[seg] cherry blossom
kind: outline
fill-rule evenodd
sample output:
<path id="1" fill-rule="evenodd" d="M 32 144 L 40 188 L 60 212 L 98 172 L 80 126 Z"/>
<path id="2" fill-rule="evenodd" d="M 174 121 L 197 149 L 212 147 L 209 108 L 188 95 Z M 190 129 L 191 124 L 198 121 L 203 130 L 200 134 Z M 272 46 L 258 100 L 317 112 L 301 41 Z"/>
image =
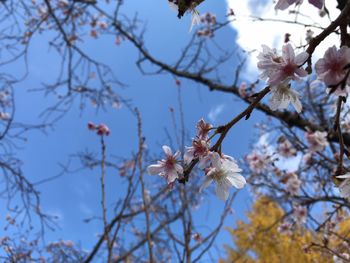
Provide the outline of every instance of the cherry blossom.
<path id="1" fill-rule="evenodd" d="M 297 174 L 293 172 L 294 173 L 288 173 L 284 175 L 281 179 L 281 182 L 285 184 L 287 192 L 291 195 L 295 195 L 299 192 L 301 184 L 301 182 L 299 179 Z"/>
<path id="2" fill-rule="evenodd" d="M 239 189 L 243 188 L 246 183 L 245 178 L 239 173 L 242 171 L 238 166 L 236 162 L 232 157 L 226 156 L 222 157 L 217 153 L 213 153 L 211 157 L 211 166 L 206 173 L 206 177 L 201 189 L 208 187 L 213 181 L 216 183 L 216 194 L 219 198 L 223 200 L 227 200 L 229 196 L 229 188 L 233 186 Z"/>
<path id="3" fill-rule="evenodd" d="M 328 86 L 335 86 L 340 84 L 344 79 L 347 76 L 346 73 L 345 67 L 350 64 L 350 48 L 344 46 L 338 49 L 335 46 L 328 48 L 324 55 L 324 57 L 318 60 L 315 66 L 318 77 L 318 79 L 323 81 Z M 338 86 L 338 95 L 346 95 L 347 92 L 345 91 L 345 94 L 340 94 L 343 93 Z M 350 79 L 348 79 L 348 86 L 350 83 Z"/>
<path id="4" fill-rule="evenodd" d="M 104 135 L 108 136 L 110 134 L 110 130 L 109 129 L 106 125 L 102 123 L 103 124 L 99 124 L 99 126 L 97 128 L 97 134 L 100 135 Z"/>
<path id="5" fill-rule="evenodd" d="M 299 114 L 302 110 L 302 105 L 299 99 L 299 95 L 298 92 L 294 91 L 289 85 L 285 83 L 281 83 L 281 84 L 277 86 L 271 87 L 271 91 L 272 95 L 269 101 L 269 105 L 272 111 L 273 110 L 274 111 L 279 109 L 280 110 L 285 109 L 289 106 L 290 102 Z"/>
<path id="6" fill-rule="evenodd" d="M 248 97 L 247 90 L 247 84 L 246 82 L 242 82 L 240 85 L 238 90 L 239 94 L 242 98 L 246 98 Z"/>
<path id="7" fill-rule="evenodd" d="M 282 225 L 281 223 L 277 229 L 278 232 L 283 233 L 289 235 L 293 234 L 292 233 L 291 228 L 292 228 L 292 224 L 289 222 L 283 222 Z"/>
<path id="8" fill-rule="evenodd" d="M 207 140 L 208 138 L 208 134 L 211 129 L 212 129 L 212 125 L 209 123 L 207 123 L 203 120 L 205 119 L 200 119 L 197 124 L 196 126 L 197 132 L 197 138 L 204 140 Z"/>
<path id="9" fill-rule="evenodd" d="M 106 125 L 102 123 L 98 125 L 93 124 L 95 123 L 89 122 L 87 126 L 89 130 L 94 131 L 96 131 L 97 135 L 103 136 L 104 135 L 108 136 L 110 133 L 110 129 Z"/>
<path id="10" fill-rule="evenodd" d="M 293 214 L 294 220 L 298 223 L 304 223 L 306 222 L 307 212 L 308 212 L 306 207 L 304 206 L 298 205 L 294 205 L 293 210 Z"/>
<path id="11" fill-rule="evenodd" d="M 189 164 L 192 160 L 198 158 L 199 162 L 199 167 L 200 169 L 204 169 L 207 163 L 210 159 L 210 154 L 208 141 L 200 139 L 198 140 L 193 140 L 192 146 L 190 147 L 186 147 L 186 151 L 184 155 L 184 160 L 185 164 Z"/>
<path id="12" fill-rule="evenodd" d="M 258 55 L 259 62 L 257 66 L 262 72 L 259 78 L 266 79 L 268 83 L 271 87 L 277 85 L 286 80 L 292 80 L 299 81 L 300 77 L 304 77 L 308 74 L 304 69 L 300 67 L 307 59 L 310 55 L 304 51 L 296 56 L 292 47 L 290 43 L 286 43 L 282 48 L 282 57 L 278 56 L 275 49 L 271 49 L 263 44 L 263 52 Z"/>
<path id="13" fill-rule="evenodd" d="M 314 132 L 308 132 L 305 134 L 306 140 L 307 140 L 309 144 L 309 148 L 311 152 L 321 151 L 325 150 L 323 149 L 329 145 L 327 138 L 327 132 L 316 131 Z"/>
<path id="14" fill-rule="evenodd" d="M 251 170 L 256 173 L 260 173 L 264 171 L 265 170 L 267 165 L 268 165 L 269 157 L 264 154 L 261 154 L 256 151 L 252 151 L 248 156 L 247 154 L 246 159 L 248 163 Z"/>
<path id="15" fill-rule="evenodd" d="M 280 155 L 287 158 L 292 157 L 296 155 L 296 150 L 293 146 L 289 140 L 284 137 L 280 137 L 282 138 L 279 138 L 278 143 L 277 150 Z"/>
<path id="16" fill-rule="evenodd" d="M 168 183 L 169 184 L 173 183 L 183 172 L 183 167 L 178 163 L 180 162 L 176 159 L 180 156 L 180 152 L 178 151 L 174 154 L 173 155 L 172 151 L 169 146 L 164 145 L 162 148 L 166 156 L 166 158 L 161 160 L 156 164 L 155 164 L 148 166 L 147 170 L 150 175 L 154 175 L 158 174 L 166 179 Z"/>

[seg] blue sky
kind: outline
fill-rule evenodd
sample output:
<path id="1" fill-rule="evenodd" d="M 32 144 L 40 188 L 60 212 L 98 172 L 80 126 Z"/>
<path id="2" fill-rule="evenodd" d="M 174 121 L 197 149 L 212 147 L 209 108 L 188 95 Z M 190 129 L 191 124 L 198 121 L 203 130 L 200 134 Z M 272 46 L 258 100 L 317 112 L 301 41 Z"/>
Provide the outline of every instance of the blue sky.
<path id="1" fill-rule="evenodd" d="M 27 134 L 28 142 L 21 144 L 17 154 L 23 161 L 23 169 L 26 176 L 33 182 L 58 174 L 61 170 L 59 163 L 66 163 L 70 155 L 85 150 L 100 152 L 98 137 L 86 129 L 86 124 L 90 121 L 97 123 L 104 122 L 111 128 L 111 134 L 107 139 L 107 154 L 118 156 L 128 156 L 137 149 L 136 121 L 125 107 L 117 110 L 111 107 L 97 113 L 93 105 L 89 106 L 81 113 L 77 104 L 45 135 L 36 131 Z M 98 40 L 85 41 L 84 49 L 111 66 L 120 80 L 129 87 L 117 91 L 125 97 L 132 99 L 132 104 L 138 107 L 141 112 L 143 120 L 143 130 L 148 148 L 155 154 L 162 154 L 161 145 L 167 142 L 167 137 L 164 129 L 172 130 L 172 124 L 168 107 L 173 107 L 177 112 L 177 88 L 172 77 L 168 75 L 152 76 L 143 76 L 137 69 L 134 62 L 137 58 L 137 53 L 131 45 L 124 42 L 119 46 L 113 45 L 113 38 L 103 37 Z M 64 175 L 58 179 L 40 186 L 43 210 L 58 215 L 60 228 L 54 232 L 47 232 L 47 241 L 53 241 L 59 239 L 78 241 L 88 250 L 96 241 L 95 235 L 101 232 L 101 225 L 95 221 L 89 224 L 82 223 L 82 220 L 100 212 L 100 193 L 96 186 L 99 182 L 98 170 L 80 172 Z M 180 53 L 181 48 L 192 37 L 188 30 L 191 23 L 188 15 L 180 21 L 169 7 L 166 0 L 148 1 L 130 0 L 125 2 L 124 12 L 131 14 L 137 11 L 141 19 L 145 21 L 147 30 L 145 41 L 150 52 L 168 62 L 174 61 Z M 45 97 L 39 92 L 28 92 L 28 90 L 40 88 L 43 83 L 49 83 L 54 81 L 59 68 L 57 57 L 47 46 L 47 36 L 33 38 L 29 54 L 29 76 L 15 87 L 17 113 L 16 120 L 32 123 L 40 123 L 39 113 L 56 100 L 52 97 Z M 206 88 L 182 79 L 182 92 L 186 126 L 190 134 L 194 134 L 195 123 L 202 117 L 216 124 L 224 123 L 237 114 L 245 106 L 232 96 L 216 92 L 208 92 Z M 262 116 L 255 112 L 248 121 L 243 121 L 235 127 L 225 141 L 223 151 L 239 160 L 247 153 L 254 134 L 253 126 Z M 232 207 L 236 214 L 226 220 L 225 226 L 234 226 L 235 219 L 244 217 L 244 212 L 250 204 L 250 199 L 246 190 L 242 190 Z M 207 1 L 199 9 L 202 13 L 209 11 L 217 15 L 218 20 L 225 20 L 226 8 L 225 1 Z M 227 28 L 217 34 L 215 41 L 223 45 L 226 50 L 236 49 L 235 39 L 236 35 L 234 30 Z M 107 190 L 110 204 L 114 199 L 115 193 L 122 190 L 118 180 L 107 175 Z M 224 204 L 214 195 L 207 195 L 210 200 L 210 211 L 220 213 Z M 234 62 L 222 69 L 223 82 L 227 83 L 234 78 Z M 218 244 L 229 243 L 229 238 L 225 230 L 218 239 Z M 21 64 L 9 69 L 14 72 L 22 71 Z M 219 217 L 209 217 L 208 223 L 215 222 Z M 0 222 L 4 220 L 6 213 L 1 213 Z M 202 217 L 204 213 L 199 212 L 197 216 Z"/>

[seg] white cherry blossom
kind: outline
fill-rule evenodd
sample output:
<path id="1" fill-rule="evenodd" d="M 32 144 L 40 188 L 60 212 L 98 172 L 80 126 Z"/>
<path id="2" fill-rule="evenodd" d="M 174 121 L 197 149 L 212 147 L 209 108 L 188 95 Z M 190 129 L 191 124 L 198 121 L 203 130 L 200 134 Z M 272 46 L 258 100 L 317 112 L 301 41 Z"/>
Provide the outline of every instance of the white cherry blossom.
<path id="1" fill-rule="evenodd" d="M 323 149 L 329 145 L 327 138 L 327 132 L 316 131 L 314 132 L 307 132 L 305 136 L 309 144 L 309 148 L 311 152 L 321 151 L 325 150 Z"/>
<path id="2" fill-rule="evenodd" d="M 267 83 L 271 86 L 275 86 L 280 84 L 284 81 L 291 80 L 299 81 L 301 77 L 305 77 L 308 73 L 300 66 L 308 59 L 309 55 L 307 52 L 303 52 L 297 55 L 296 56 L 293 48 L 289 42 L 282 47 L 282 56 L 278 56 L 275 49 L 271 49 L 263 44 L 263 51 L 258 56 L 259 61 L 257 66 L 262 72 L 260 76 L 263 79 L 267 79 Z"/>
<path id="3" fill-rule="evenodd" d="M 222 157 L 217 153 L 213 153 L 211 157 L 211 167 L 207 170 L 206 177 L 201 189 L 208 187 L 212 182 L 216 182 L 216 194 L 219 198 L 223 200 L 227 200 L 229 196 L 229 191 L 230 187 L 234 186 L 235 188 L 239 189 L 243 188 L 246 183 L 245 178 L 239 173 L 242 171 L 238 166 L 236 162 L 232 157 L 226 156 Z"/>
<path id="4" fill-rule="evenodd" d="M 272 94 L 269 101 L 269 105 L 272 111 L 285 109 L 289 106 L 290 102 L 299 114 L 302 110 L 302 105 L 299 99 L 299 95 L 298 92 L 294 91 L 289 85 L 285 83 L 281 83 L 281 84 L 277 86 L 271 87 L 271 92 Z"/>
<path id="5" fill-rule="evenodd" d="M 166 179 L 168 183 L 169 184 L 173 183 L 183 172 L 183 168 L 179 163 L 177 159 L 180 155 L 180 153 L 178 150 L 174 155 L 172 152 L 169 146 L 164 145 L 162 148 L 166 156 L 166 158 L 161 160 L 156 164 L 155 164 L 148 166 L 147 170 L 150 175 L 154 175 L 158 174 Z"/>

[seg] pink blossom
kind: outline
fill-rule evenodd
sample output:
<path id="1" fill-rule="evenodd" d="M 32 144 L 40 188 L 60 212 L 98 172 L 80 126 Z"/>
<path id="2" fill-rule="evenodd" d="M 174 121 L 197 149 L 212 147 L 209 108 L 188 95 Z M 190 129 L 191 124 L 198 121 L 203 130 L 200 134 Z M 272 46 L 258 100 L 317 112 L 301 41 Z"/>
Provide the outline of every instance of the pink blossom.
<path id="1" fill-rule="evenodd" d="M 88 129 L 91 130 L 95 130 L 96 128 L 95 124 L 91 122 L 89 122 L 88 125 Z"/>
<path id="2" fill-rule="evenodd" d="M 211 156 L 211 164 L 210 168 L 206 171 L 206 177 L 201 189 L 208 187 L 212 182 L 216 182 L 216 194 L 219 198 L 223 200 L 227 200 L 229 196 L 229 188 L 233 186 L 239 189 L 243 188 L 246 183 L 245 178 L 239 173 L 242 171 L 238 166 L 236 162 L 232 157 L 226 156 L 221 157 L 218 153 L 214 152 Z"/>
<path id="3" fill-rule="evenodd" d="M 200 16 L 201 23 L 206 24 L 209 26 L 212 26 L 216 24 L 216 18 L 215 14 L 213 14 L 208 12 Z"/>
<path id="4" fill-rule="evenodd" d="M 240 85 L 238 90 L 239 94 L 242 98 L 246 98 L 248 97 L 247 90 L 247 84 L 246 82 L 242 82 L 241 85 Z"/>
<path id="5" fill-rule="evenodd" d="M 202 241 L 202 238 L 200 233 L 194 233 L 192 236 L 193 240 L 194 240 L 199 243 L 203 242 Z"/>
<path id="6" fill-rule="evenodd" d="M 210 123 L 206 123 L 203 119 L 200 119 L 197 124 L 196 126 L 197 130 L 197 138 L 204 140 L 207 140 L 208 138 L 208 134 L 211 129 L 212 129 L 212 125 Z"/>
<path id="7" fill-rule="evenodd" d="M 193 140 L 192 146 L 190 147 L 186 147 L 186 151 L 184 155 L 184 160 L 185 164 L 189 164 L 192 160 L 198 158 L 199 162 L 199 167 L 200 169 L 204 169 L 207 163 L 210 159 L 210 154 L 208 141 L 199 139 L 200 140 Z"/>
<path id="8" fill-rule="evenodd" d="M 343 46 L 339 50 L 334 46 L 329 48 L 325 53 L 323 58 L 319 59 L 315 65 L 317 74 L 319 79 L 323 81 L 328 86 L 339 85 L 342 80 L 346 77 L 346 72 L 344 68 L 350 63 L 350 48 Z M 350 84 L 350 78 L 347 83 Z"/>
<path id="9" fill-rule="evenodd" d="M 109 136 L 108 135 L 110 134 L 110 130 L 109 129 L 106 125 L 102 123 L 103 124 L 99 124 L 99 126 L 97 128 L 97 134 L 102 136 L 103 135 Z"/>
<path id="10" fill-rule="evenodd" d="M 316 131 L 314 132 L 308 132 L 305 134 L 306 140 L 307 140 L 309 144 L 309 148 L 311 152 L 321 151 L 325 150 L 323 149 L 329 145 L 327 138 L 327 132 L 324 132 Z"/>
<path id="11" fill-rule="evenodd" d="M 277 150 L 280 155 L 287 158 L 290 157 L 292 157 L 296 155 L 296 150 L 293 146 L 289 140 L 284 137 L 281 137 L 278 142 Z"/>
<path id="12" fill-rule="evenodd" d="M 293 210 L 293 214 L 294 220 L 298 223 L 305 223 L 306 221 L 307 214 L 308 212 L 306 207 L 304 206 L 298 205 L 294 205 Z"/>
<path id="13" fill-rule="evenodd" d="M 150 175 L 154 175 L 158 174 L 166 179 L 168 183 L 169 184 L 173 183 L 183 172 L 183 167 L 179 164 L 177 159 L 180 155 L 180 153 L 178 150 L 174 155 L 172 152 L 169 146 L 164 145 L 162 148 L 166 156 L 166 158 L 161 160 L 156 164 L 155 164 L 148 166 L 147 170 Z"/>
<path id="14" fill-rule="evenodd" d="M 305 52 L 300 53 L 296 57 L 292 47 L 290 43 L 286 43 L 282 48 L 282 57 L 277 56 L 276 50 L 263 45 L 263 52 L 259 54 L 258 58 L 259 60 L 258 67 L 262 72 L 260 76 L 263 79 L 267 79 L 269 85 L 274 86 L 279 84 L 285 80 L 294 80 L 298 81 L 301 79 L 298 77 L 304 77 L 308 74 L 304 69 L 299 67 L 309 58 L 309 54 Z"/>
<path id="15" fill-rule="evenodd" d="M 299 192 L 301 184 L 301 182 L 299 179 L 297 174 L 295 173 L 287 173 L 281 178 L 281 182 L 285 184 L 287 192 L 291 195 L 295 195 Z"/>
<path id="16" fill-rule="evenodd" d="M 248 163 L 251 170 L 256 173 L 260 173 L 264 171 L 265 170 L 267 165 L 268 165 L 269 157 L 264 154 L 261 154 L 256 151 L 252 151 L 248 156 L 247 154 L 246 159 Z"/>
<path id="17" fill-rule="evenodd" d="M 281 223 L 277 229 L 278 232 L 286 234 L 292 234 L 291 227 L 292 229 L 292 224 L 288 222 L 283 222 L 282 225 Z"/>

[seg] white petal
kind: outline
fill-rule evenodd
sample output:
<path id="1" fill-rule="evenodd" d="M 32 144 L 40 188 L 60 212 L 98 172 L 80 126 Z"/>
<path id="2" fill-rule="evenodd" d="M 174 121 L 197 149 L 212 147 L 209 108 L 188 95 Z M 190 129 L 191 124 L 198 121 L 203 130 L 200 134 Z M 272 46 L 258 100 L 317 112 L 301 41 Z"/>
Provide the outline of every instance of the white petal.
<path id="1" fill-rule="evenodd" d="M 225 185 L 227 184 L 223 184 L 219 183 L 221 184 L 218 183 L 216 187 L 216 195 L 222 200 L 226 201 L 228 199 L 229 195 L 229 188 Z"/>
<path id="2" fill-rule="evenodd" d="M 211 184 L 213 180 L 210 176 L 206 176 L 204 181 L 202 185 L 201 186 L 199 191 L 202 192 L 204 188 L 206 188 Z"/>
<path id="3" fill-rule="evenodd" d="M 350 173 L 347 173 L 347 174 L 336 176 L 338 178 L 347 179 L 345 178 L 350 178 Z"/>
<path id="4" fill-rule="evenodd" d="M 173 157 L 174 158 L 176 159 L 177 158 L 181 155 L 181 152 L 180 151 L 176 151 Z"/>
<path id="5" fill-rule="evenodd" d="M 300 65 L 301 65 L 309 58 L 309 54 L 307 52 L 303 52 L 299 54 L 295 57 L 295 64 Z"/>
<path id="6" fill-rule="evenodd" d="M 287 62 L 294 62 L 295 56 L 295 54 L 292 46 L 289 43 L 287 44 L 282 47 L 282 56 L 285 61 L 285 62 L 289 63 Z"/>
<path id="7" fill-rule="evenodd" d="M 164 168 L 162 164 L 153 164 L 155 165 L 151 165 L 147 167 L 147 170 L 148 174 L 153 175 L 159 174 L 164 171 Z"/>
<path id="8" fill-rule="evenodd" d="M 235 188 L 239 189 L 243 188 L 246 183 L 246 182 L 245 178 L 241 175 L 237 173 L 235 174 L 231 174 L 225 178 L 230 181 L 230 182 Z"/>
<path id="9" fill-rule="evenodd" d="M 194 148 L 192 147 L 187 147 L 187 148 L 184 155 L 184 160 L 185 164 L 188 164 L 193 160 L 194 156 Z"/>
<path id="10" fill-rule="evenodd" d="M 183 167 L 179 164 L 176 163 L 174 166 L 176 171 L 178 174 L 182 174 L 183 172 Z"/>
<path id="11" fill-rule="evenodd" d="M 293 100 L 292 98 L 291 102 L 298 114 L 299 113 L 302 111 L 302 105 L 298 97 L 293 97 Z"/>
<path id="12" fill-rule="evenodd" d="M 172 151 L 170 147 L 166 145 L 163 145 L 162 148 L 166 155 L 168 156 L 172 156 Z"/>
<path id="13" fill-rule="evenodd" d="M 221 163 L 221 159 L 220 155 L 216 152 L 214 152 L 212 153 L 210 158 L 212 163 L 212 167 L 219 169 L 220 169 L 222 165 Z"/>
<path id="14" fill-rule="evenodd" d="M 274 111 L 278 109 L 281 103 L 282 99 L 282 94 L 280 92 L 276 91 L 274 91 L 269 101 L 269 107 Z"/>
<path id="15" fill-rule="evenodd" d="M 167 180 L 168 184 L 173 182 L 178 178 L 178 174 L 175 169 L 168 171 L 166 175 L 165 176 Z"/>

